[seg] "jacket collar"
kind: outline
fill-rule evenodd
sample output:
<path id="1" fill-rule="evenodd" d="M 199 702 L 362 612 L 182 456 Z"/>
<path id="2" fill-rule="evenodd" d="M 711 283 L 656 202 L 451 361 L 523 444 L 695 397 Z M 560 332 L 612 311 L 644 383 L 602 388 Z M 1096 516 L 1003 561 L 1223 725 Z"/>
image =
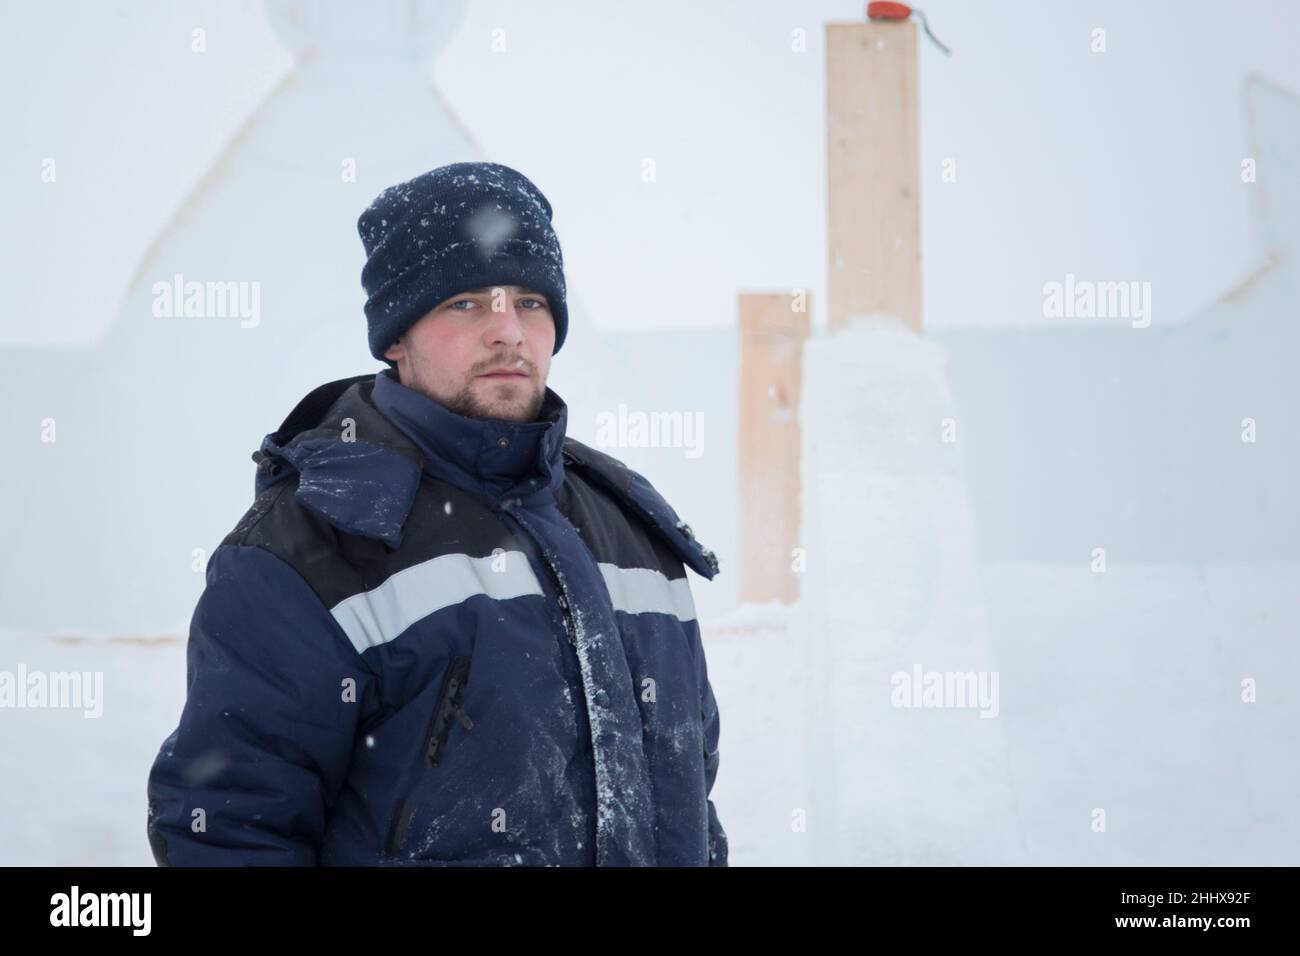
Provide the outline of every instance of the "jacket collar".
<path id="1" fill-rule="evenodd" d="M 401 545 L 402 531 L 425 471 L 499 504 L 507 496 L 552 495 L 565 480 L 566 466 L 601 486 L 656 532 L 690 568 L 709 579 L 720 571 L 716 555 L 696 540 L 693 532 L 645 478 L 616 459 L 565 436 L 567 406 L 549 387 L 537 422 L 519 423 L 498 419 L 469 419 L 454 413 L 420 393 L 403 387 L 388 370 L 325 383 L 304 397 L 275 432 L 268 434 L 252 457 L 258 464 L 255 480 L 258 495 L 297 473 L 296 501 L 341 531 L 378 539 L 395 551 Z"/>
<path id="2" fill-rule="evenodd" d="M 537 422 L 466 418 L 400 383 L 390 370 L 325 383 L 303 397 L 276 431 L 268 434 L 252 457 L 259 466 L 255 475 L 256 494 L 298 474 L 297 502 L 344 532 L 376 538 L 395 550 L 401 546 L 403 526 L 413 504 L 424 471 L 488 500 L 494 507 L 510 495 L 552 494 L 563 482 L 567 404 L 548 387 Z"/>
<path id="3" fill-rule="evenodd" d="M 488 500 L 494 507 L 511 495 L 525 496 L 546 490 L 552 493 L 564 482 L 563 452 L 567 421 L 567 404 L 548 386 L 536 421 L 519 422 L 495 418 L 471 418 L 458 414 L 420 392 L 400 384 L 394 369 L 386 369 L 374 376 L 373 404 L 410 439 L 422 454 L 424 470 L 445 481 Z"/>

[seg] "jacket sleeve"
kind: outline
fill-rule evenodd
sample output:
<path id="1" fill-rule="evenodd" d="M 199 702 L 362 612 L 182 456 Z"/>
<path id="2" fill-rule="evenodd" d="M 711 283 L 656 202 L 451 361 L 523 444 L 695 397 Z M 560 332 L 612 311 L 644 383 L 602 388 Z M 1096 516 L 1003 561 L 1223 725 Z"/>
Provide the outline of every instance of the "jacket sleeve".
<path id="1" fill-rule="evenodd" d="M 727 836 L 719 820 L 714 802 L 710 797 L 717 775 L 720 762 L 720 712 L 708 676 L 702 640 L 698 646 L 697 664 L 702 690 L 701 708 L 704 732 L 705 779 L 707 801 L 709 836 L 708 845 L 710 866 L 728 866 L 728 843 Z M 698 635 L 698 622 L 696 629 Z"/>
<path id="2" fill-rule="evenodd" d="M 344 781 L 370 677 L 364 664 L 322 602 L 296 570 L 271 552 L 255 546 L 221 545 L 208 560 L 206 585 L 192 618 L 187 649 L 187 698 L 177 728 L 163 743 L 148 776 L 148 838 L 158 865 L 244 865 L 299 866 L 317 864 L 328 813 Z"/>

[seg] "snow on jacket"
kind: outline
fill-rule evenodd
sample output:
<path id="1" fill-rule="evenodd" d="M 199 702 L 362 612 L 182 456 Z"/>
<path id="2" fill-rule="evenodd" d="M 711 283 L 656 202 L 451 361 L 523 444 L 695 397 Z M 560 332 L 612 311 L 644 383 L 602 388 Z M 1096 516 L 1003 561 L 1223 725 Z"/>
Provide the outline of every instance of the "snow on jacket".
<path id="1" fill-rule="evenodd" d="M 253 456 L 258 463 L 254 504 L 210 557 L 187 645 L 188 695 L 177 729 L 163 742 L 148 779 L 148 836 L 159 865 L 727 865 L 727 839 L 710 796 L 719 765 L 719 722 L 685 566 L 711 580 L 718 562 L 642 475 L 565 435 L 568 407 L 550 388 L 535 422 L 467 418 L 402 385 L 386 370 L 322 385 L 306 396 Z"/>

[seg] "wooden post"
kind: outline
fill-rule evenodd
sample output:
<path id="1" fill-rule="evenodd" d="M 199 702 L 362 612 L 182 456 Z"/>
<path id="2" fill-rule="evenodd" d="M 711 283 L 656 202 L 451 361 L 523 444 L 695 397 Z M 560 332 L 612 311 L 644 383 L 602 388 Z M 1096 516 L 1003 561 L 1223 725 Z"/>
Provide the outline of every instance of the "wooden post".
<path id="1" fill-rule="evenodd" d="M 895 316 L 918 333 L 922 332 L 917 101 L 917 26 L 911 21 L 826 24 L 829 299 L 827 327 L 831 334 L 843 327 L 851 316 Z"/>
<path id="2" fill-rule="evenodd" d="M 810 329 L 807 293 L 740 293 L 738 306 L 741 347 L 739 410 L 739 439 L 738 552 L 741 560 L 740 601 L 758 603 L 777 601 L 788 604 L 799 600 L 798 576 L 792 569 L 792 550 L 799 546 L 801 484 L 799 475 L 801 450 L 799 414 L 803 346 Z"/>

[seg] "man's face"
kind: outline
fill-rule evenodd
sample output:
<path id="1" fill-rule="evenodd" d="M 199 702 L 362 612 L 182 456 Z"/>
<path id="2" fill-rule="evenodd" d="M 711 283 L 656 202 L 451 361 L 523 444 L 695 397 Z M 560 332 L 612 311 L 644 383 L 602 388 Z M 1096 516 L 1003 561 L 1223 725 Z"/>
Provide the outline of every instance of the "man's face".
<path id="1" fill-rule="evenodd" d="M 555 338 L 555 323 L 546 297 L 519 286 L 501 286 L 464 292 L 449 298 L 420 318 L 384 355 L 396 363 L 401 383 L 422 393 L 457 413 L 472 418 L 498 418 L 524 422 L 535 421 L 545 395 L 545 385 Z M 495 374 L 504 368 L 509 374 Z"/>

